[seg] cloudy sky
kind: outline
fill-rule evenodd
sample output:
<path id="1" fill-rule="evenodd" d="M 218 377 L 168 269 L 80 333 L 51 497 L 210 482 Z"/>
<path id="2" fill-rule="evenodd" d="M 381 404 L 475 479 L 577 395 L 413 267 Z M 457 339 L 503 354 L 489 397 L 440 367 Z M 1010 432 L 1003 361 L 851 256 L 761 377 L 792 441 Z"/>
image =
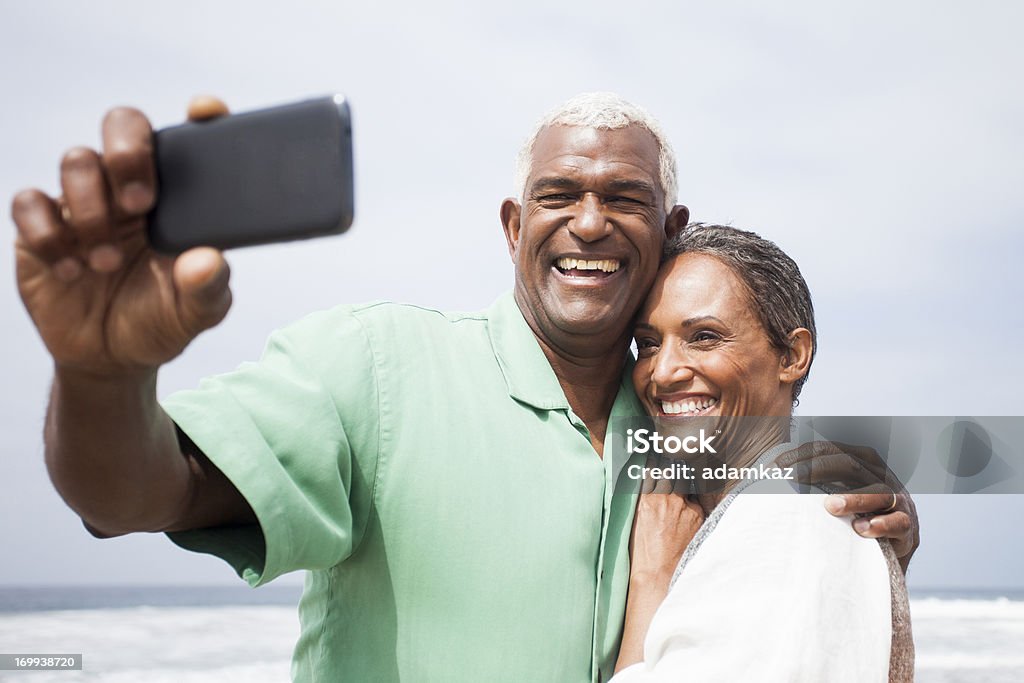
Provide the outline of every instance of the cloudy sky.
<path id="1" fill-rule="evenodd" d="M 480 309 L 509 287 L 512 273 L 498 221 L 498 205 L 511 190 L 514 153 L 532 124 L 544 111 L 581 90 L 614 90 L 645 106 L 665 124 L 680 159 L 680 199 L 698 220 L 728 222 L 772 237 L 799 262 L 815 298 L 821 351 L 801 400 L 803 415 L 1024 415 L 1020 254 L 1024 254 L 1024 92 L 1019 85 L 1024 49 L 1018 37 L 1024 11 L 1017 3 L 867 2 L 715 3 L 589 2 L 572 3 L 227 3 L 10 3 L 0 13 L 0 198 L 32 185 L 54 192 L 61 151 L 75 144 L 97 144 L 100 117 L 112 105 L 131 104 L 146 111 L 158 127 L 180 122 L 190 95 L 215 92 L 238 111 L 341 90 L 352 102 L 357 160 L 357 221 L 349 235 L 302 244 L 256 248 L 231 253 L 235 306 L 222 326 L 203 335 L 161 374 L 162 395 L 257 356 L 269 331 L 318 308 L 373 299 L 412 301 L 445 309 Z M 178 550 L 160 536 L 95 541 L 52 491 L 43 468 L 40 433 L 50 372 L 46 354 L 16 295 L 10 239 L 0 240 L 0 315 L 3 321 L 0 396 L 0 585 L 47 583 L 214 583 L 234 580 L 226 565 Z M 916 586 L 1020 586 L 1024 567 L 1016 523 L 1024 512 L 1024 496 L 919 496 L 923 543 L 909 577 Z"/>

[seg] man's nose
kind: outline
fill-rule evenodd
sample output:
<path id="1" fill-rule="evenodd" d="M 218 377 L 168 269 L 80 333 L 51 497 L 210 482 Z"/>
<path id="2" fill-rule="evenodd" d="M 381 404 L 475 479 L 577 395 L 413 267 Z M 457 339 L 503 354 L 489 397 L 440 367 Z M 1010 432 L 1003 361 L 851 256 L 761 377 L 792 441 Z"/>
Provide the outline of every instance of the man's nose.
<path id="1" fill-rule="evenodd" d="M 654 360 L 651 375 L 651 379 L 657 390 L 664 391 L 675 389 L 691 381 L 694 377 L 694 368 L 688 353 L 677 343 L 663 343 Z"/>
<path id="2" fill-rule="evenodd" d="M 609 235 L 613 229 L 611 222 L 607 219 L 601 199 L 593 193 L 586 193 L 579 201 L 575 207 L 574 214 L 568 225 L 571 232 L 585 242 L 595 242 Z"/>

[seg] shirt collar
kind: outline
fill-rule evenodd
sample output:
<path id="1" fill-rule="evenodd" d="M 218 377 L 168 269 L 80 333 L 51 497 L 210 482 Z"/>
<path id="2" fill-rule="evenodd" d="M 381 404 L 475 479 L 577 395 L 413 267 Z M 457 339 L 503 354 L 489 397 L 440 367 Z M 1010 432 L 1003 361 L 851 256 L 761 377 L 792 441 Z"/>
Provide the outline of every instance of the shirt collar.
<path id="1" fill-rule="evenodd" d="M 488 311 L 488 329 L 493 351 L 505 379 L 509 395 L 517 400 L 539 409 L 550 410 L 568 410 L 570 407 L 560 384 L 534 333 L 527 323 L 511 291 L 498 298 Z M 626 351 L 627 360 L 623 377 L 612 413 L 642 413 L 629 380 L 633 362 L 631 354 Z"/>

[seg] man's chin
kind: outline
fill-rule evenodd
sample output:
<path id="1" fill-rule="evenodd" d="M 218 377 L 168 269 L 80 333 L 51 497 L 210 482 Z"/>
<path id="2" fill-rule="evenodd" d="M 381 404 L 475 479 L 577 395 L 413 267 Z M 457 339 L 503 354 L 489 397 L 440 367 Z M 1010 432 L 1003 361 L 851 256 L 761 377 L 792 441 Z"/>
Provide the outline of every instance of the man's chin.
<path id="1" fill-rule="evenodd" d="M 564 333 L 574 335 L 608 335 L 616 339 L 622 331 L 627 328 L 634 312 L 625 310 L 621 305 L 617 306 L 603 302 L 576 301 L 572 302 L 561 302 L 558 309 L 551 311 L 550 319 Z"/>

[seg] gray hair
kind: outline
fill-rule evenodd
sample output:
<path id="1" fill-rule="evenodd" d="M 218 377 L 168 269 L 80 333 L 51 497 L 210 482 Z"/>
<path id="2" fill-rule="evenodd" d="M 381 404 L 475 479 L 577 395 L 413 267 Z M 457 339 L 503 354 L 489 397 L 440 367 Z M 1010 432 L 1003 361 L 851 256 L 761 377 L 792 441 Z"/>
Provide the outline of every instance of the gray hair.
<path id="1" fill-rule="evenodd" d="M 541 131 L 547 127 L 557 125 L 583 127 L 608 130 L 615 130 L 634 125 L 640 126 L 651 133 L 659 147 L 659 180 L 664 194 L 666 213 L 670 212 L 677 200 L 677 171 L 675 154 L 659 123 L 644 109 L 611 92 L 591 92 L 575 96 L 549 112 L 540 119 L 520 149 L 516 162 L 515 182 L 516 196 L 523 201 L 526 183 L 532 168 L 532 155 L 534 146 Z"/>
<path id="2" fill-rule="evenodd" d="M 663 254 L 663 263 L 685 253 L 705 254 L 716 258 L 729 267 L 744 284 L 748 291 L 751 307 L 756 313 L 773 346 L 783 351 L 789 348 L 788 334 L 800 327 L 810 330 L 812 343 L 811 363 L 817 350 L 817 338 L 812 301 L 809 289 L 795 262 L 774 243 L 761 237 L 757 234 L 728 226 L 693 223 L 667 242 Z M 794 405 L 808 375 L 794 382 L 792 393 Z"/>

